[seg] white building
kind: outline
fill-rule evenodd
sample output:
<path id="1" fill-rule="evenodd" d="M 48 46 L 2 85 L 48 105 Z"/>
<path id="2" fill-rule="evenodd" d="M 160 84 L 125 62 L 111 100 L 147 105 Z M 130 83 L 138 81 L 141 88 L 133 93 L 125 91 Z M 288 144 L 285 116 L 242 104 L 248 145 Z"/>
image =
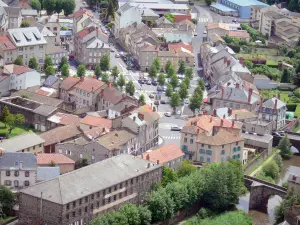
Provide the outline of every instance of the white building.
<path id="1" fill-rule="evenodd" d="M 2 151 L 0 154 L 0 185 L 2 185 L 13 190 L 18 190 L 27 187 L 36 183 L 37 162 L 36 158 L 33 153 L 28 153 L 6 152 Z"/>

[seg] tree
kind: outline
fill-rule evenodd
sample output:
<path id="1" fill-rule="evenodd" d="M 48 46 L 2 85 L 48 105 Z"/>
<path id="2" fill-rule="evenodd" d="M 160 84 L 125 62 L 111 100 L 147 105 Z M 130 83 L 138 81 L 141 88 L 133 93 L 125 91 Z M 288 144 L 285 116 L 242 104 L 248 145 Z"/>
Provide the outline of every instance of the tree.
<path id="1" fill-rule="evenodd" d="M 181 98 L 182 99 L 183 99 L 187 98 L 188 94 L 188 90 L 186 85 L 183 81 L 180 86 L 179 94 Z"/>
<path id="2" fill-rule="evenodd" d="M 82 77 L 83 76 L 84 77 L 86 72 L 86 68 L 84 64 L 80 64 L 77 69 L 77 75 L 78 77 Z"/>
<path id="3" fill-rule="evenodd" d="M 133 225 L 140 225 L 141 222 L 138 208 L 135 205 L 131 204 L 127 204 L 123 206 L 122 206 L 119 211 L 121 213 L 127 218 L 127 223 Z"/>
<path id="4" fill-rule="evenodd" d="M 52 15 L 56 8 L 56 4 L 57 0 L 44 0 L 42 1 L 43 3 L 43 8 L 47 11 L 47 15 Z"/>
<path id="5" fill-rule="evenodd" d="M 166 95 L 167 97 L 171 97 L 172 94 L 174 89 L 173 90 L 173 86 L 170 84 L 168 84 L 166 91 Z"/>
<path id="6" fill-rule="evenodd" d="M 161 64 L 160 59 L 156 57 L 157 58 L 154 58 L 153 62 L 151 63 L 155 65 L 157 71 L 158 73 L 161 69 Z"/>
<path id="7" fill-rule="evenodd" d="M 37 10 L 39 12 L 41 9 L 41 4 L 39 0 L 31 0 L 31 3 L 30 4 L 32 8 Z"/>
<path id="8" fill-rule="evenodd" d="M 15 116 L 15 123 L 18 124 L 23 124 L 25 122 L 25 118 L 23 114 L 17 113 Z"/>
<path id="9" fill-rule="evenodd" d="M 10 127 L 9 134 L 10 134 L 15 127 L 16 123 L 16 118 L 14 114 L 9 114 L 6 118 L 6 122 L 9 126 Z"/>
<path id="10" fill-rule="evenodd" d="M 184 82 L 189 90 L 190 84 L 190 78 L 188 76 L 184 76 L 186 77 L 182 80 L 182 82 L 183 84 Z"/>
<path id="11" fill-rule="evenodd" d="M 199 109 L 199 111 L 202 103 L 202 92 L 200 93 L 194 93 L 190 99 L 189 107 L 195 116 L 195 113 L 196 109 Z"/>
<path id="12" fill-rule="evenodd" d="M 293 92 L 293 94 L 296 96 L 294 97 L 300 98 L 300 88 L 296 88 Z"/>
<path id="13" fill-rule="evenodd" d="M 25 21 L 22 21 L 22 23 L 20 25 L 21 28 L 25 28 L 30 26 L 29 22 Z"/>
<path id="14" fill-rule="evenodd" d="M 178 86 L 179 80 L 178 82 L 178 77 L 175 75 L 173 75 L 170 79 L 170 83 L 173 87 L 174 89 Z"/>
<path id="15" fill-rule="evenodd" d="M 186 68 L 185 73 L 186 77 L 188 77 L 190 79 L 194 78 L 193 77 L 193 69 L 191 68 Z"/>
<path id="16" fill-rule="evenodd" d="M 279 172 L 279 168 L 275 161 L 271 160 L 273 161 L 271 161 L 265 165 L 264 165 L 262 169 L 265 174 L 265 175 L 270 177 L 274 180 L 276 180 L 278 178 Z"/>
<path id="17" fill-rule="evenodd" d="M 101 79 L 104 83 L 108 83 L 109 81 L 109 77 L 107 73 L 103 73 Z"/>
<path id="18" fill-rule="evenodd" d="M 179 63 L 178 73 L 180 74 L 184 74 L 185 72 L 185 62 L 182 60 L 180 60 Z"/>
<path id="19" fill-rule="evenodd" d="M 203 79 L 201 77 L 198 81 L 198 85 L 204 92 L 205 88 L 205 83 Z"/>
<path id="20" fill-rule="evenodd" d="M 173 113 L 174 112 L 176 111 L 176 107 L 180 106 L 181 105 L 181 101 L 182 101 L 180 97 L 179 93 L 175 92 L 171 95 L 170 104 L 170 105 L 173 109 Z"/>
<path id="21" fill-rule="evenodd" d="M 170 78 L 175 75 L 176 77 L 176 73 L 174 68 L 173 65 L 170 65 L 167 73 L 167 77 Z"/>
<path id="22" fill-rule="evenodd" d="M 19 55 L 14 61 L 14 64 L 22 66 L 24 65 L 23 60 Z"/>
<path id="23" fill-rule="evenodd" d="M 7 124 L 7 118 L 10 114 L 10 112 L 7 106 L 4 106 L 3 111 L 2 109 L 2 114 L 1 119 L 5 124 L 5 128 Z"/>
<path id="24" fill-rule="evenodd" d="M 282 71 L 281 83 L 289 83 L 290 81 L 290 74 L 288 69 L 284 68 L 283 73 Z"/>
<path id="25" fill-rule="evenodd" d="M 58 68 L 61 69 L 64 64 L 68 64 L 68 60 L 66 56 L 63 56 L 60 63 Z"/>
<path id="26" fill-rule="evenodd" d="M 155 64 L 153 62 L 152 65 L 150 67 L 149 71 L 149 75 L 151 78 L 155 78 L 157 75 L 157 69 Z"/>
<path id="27" fill-rule="evenodd" d="M 0 186 L 0 201 L 2 208 L 3 213 L 7 216 L 8 216 L 12 215 L 13 209 L 14 204 L 15 206 L 16 201 L 14 193 L 11 190 L 4 186 Z"/>
<path id="28" fill-rule="evenodd" d="M 139 98 L 139 102 L 141 106 L 145 105 L 146 104 L 145 97 L 142 93 Z"/>
<path id="29" fill-rule="evenodd" d="M 163 166 L 162 171 L 162 177 L 161 184 L 164 188 L 167 184 L 177 181 L 178 177 L 176 172 L 168 167 L 167 166 Z"/>
<path id="30" fill-rule="evenodd" d="M 174 15 L 169 13 L 167 14 L 165 14 L 165 18 L 167 19 L 172 23 L 174 23 Z"/>
<path id="31" fill-rule="evenodd" d="M 291 145 L 290 141 L 287 136 L 286 134 L 285 137 L 281 139 L 279 143 L 278 148 L 280 150 L 280 154 L 283 159 L 289 159 L 291 157 L 292 153 L 291 148 L 290 150 Z"/>
<path id="32" fill-rule="evenodd" d="M 116 9 L 115 4 L 113 1 L 114 0 L 108 0 L 108 4 L 104 14 L 105 14 L 105 19 L 107 19 L 108 21 L 109 17 L 111 17 L 113 21 L 115 18 L 115 13 Z"/>
<path id="33" fill-rule="evenodd" d="M 118 85 L 121 89 L 122 90 L 126 83 L 125 78 L 123 74 L 121 74 L 118 81 L 117 82 Z"/>
<path id="34" fill-rule="evenodd" d="M 161 73 L 158 77 L 158 83 L 160 86 L 164 86 L 165 84 L 165 75 Z"/>
<path id="35" fill-rule="evenodd" d="M 65 0 L 56 0 L 55 9 L 55 13 L 60 14 L 61 13 L 63 9 L 63 5 Z"/>
<path id="36" fill-rule="evenodd" d="M 101 69 L 99 65 L 97 65 L 95 69 L 95 74 L 98 80 L 101 76 Z"/>
<path id="37" fill-rule="evenodd" d="M 274 154 L 274 157 L 273 158 L 277 165 L 279 169 L 280 172 L 281 170 L 283 165 L 282 158 L 279 153 Z"/>
<path id="38" fill-rule="evenodd" d="M 168 73 L 169 69 L 172 64 L 170 60 L 168 60 L 165 65 L 165 72 Z"/>
<path id="39" fill-rule="evenodd" d="M 197 170 L 195 166 L 189 161 L 188 160 L 184 160 L 180 166 L 177 171 L 178 177 L 182 177 L 187 176 L 191 174 Z"/>
<path id="40" fill-rule="evenodd" d="M 130 95 L 131 96 L 133 96 L 135 92 L 135 87 L 131 79 L 126 85 L 126 93 Z"/>
<path id="41" fill-rule="evenodd" d="M 188 199 L 188 193 L 186 188 L 185 185 L 178 182 L 174 182 L 169 184 L 166 186 L 166 191 L 174 202 L 174 210 L 175 212 L 186 207 L 189 204 Z"/>
<path id="42" fill-rule="evenodd" d="M 68 64 L 64 64 L 61 68 L 61 75 L 65 77 L 69 77 L 70 74 L 69 69 L 69 65 Z"/>
<path id="43" fill-rule="evenodd" d="M 62 26 L 61 25 L 60 30 L 64 31 L 68 30 L 68 27 L 64 26 Z"/>
<path id="44" fill-rule="evenodd" d="M 107 53 L 103 55 L 100 59 L 100 67 L 102 71 L 108 71 L 110 67 L 110 58 L 109 53 L 108 55 Z"/>
<path id="45" fill-rule="evenodd" d="M 112 69 L 111 74 L 113 77 L 114 81 L 115 81 L 117 77 L 118 77 L 120 72 L 117 67 L 118 66 L 114 66 Z"/>
<path id="46" fill-rule="evenodd" d="M 141 225 L 150 225 L 151 223 L 151 212 L 147 207 L 143 206 L 138 206 L 138 209 L 141 222 Z"/>
<path id="47" fill-rule="evenodd" d="M 63 0 L 63 7 L 64 15 L 67 17 L 72 14 L 73 14 L 74 11 L 76 6 L 75 1 L 76 0 Z"/>
<path id="48" fill-rule="evenodd" d="M 37 58 L 35 57 L 31 57 L 33 58 L 30 58 L 28 65 L 29 68 L 37 70 L 38 69 L 38 65 Z"/>
<path id="49" fill-rule="evenodd" d="M 55 73 L 55 68 L 53 66 L 49 66 L 44 70 L 46 71 L 44 71 L 46 76 L 54 75 Z"/>
<path id="50" fill-rule="evenodd" d="M 50 56 L 46 56 L 45 59 L 43 68 L 44 68 L 45 71 L 48 66 L 53 66 L 53 62 L 51 57 Z"/>

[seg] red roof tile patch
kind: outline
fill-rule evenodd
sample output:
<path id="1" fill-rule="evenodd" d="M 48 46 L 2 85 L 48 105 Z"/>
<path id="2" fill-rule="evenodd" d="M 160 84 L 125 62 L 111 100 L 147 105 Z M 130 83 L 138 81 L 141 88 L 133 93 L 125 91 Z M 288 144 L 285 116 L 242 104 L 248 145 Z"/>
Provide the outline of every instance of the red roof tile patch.
<path id="1" fill-rule="evenodd" d="M 41 89 L 38 89 L 36 92 L 36 93 L 41 95 L 48 96 L 52 93 L 50 92 L 48 92 Z"/>
<path id="2" fill-rule="evenodd" d="M 53 163 L 53 161 L 56 165 L 65 164 L 75 164 L 75 161 L 74 161 L 66 156 L 62 154 L 37 154 L 37 164 L 40 165 L 49 165 Z"/>
<path id="3" fill-rule="evenodd" d="M 75 86 L 76 88 L 89 92 L 94 92 L 103 86 L 105 83 L 96 79 L 87 77 L 85 77 L 83 81 L 78 82 Z"/>
<path id="4" fill-rule="evenodd" d="M 84 30 L 78 32 L 77 34 L 76 32 L 76 36 L 82 39 L 84 37 L 97 29 L 98 28 L 96 28 L 92 26 L 91 27 L 87 27 L 83 29 Z"/>
<path id="5" fill-rule="evenodd" d="M 86 14 L 91 17 L 92 15 L 93 14 L 89 11 L 85 9 L 81 9 L 79 10 L 75 12 L 74 11 L 73 17 L 76 18 L 77 18 L 85 14 Z"/>
<path id="6" fill-rule="evenodd" d="M 0 48 L 5 51 L 6 50 L 11 50 L 16 49 L 16 47 L 10 40 L 7 36 L 0 36 Z"/>
<path id="7" fill-rule="evenodd" d="M 24 73 L 34 71 L 34 70 L 28 67 L 24 66 L 17 65 L 13 64 L 8 64 L 10 65 L 5 65 L 4 68 L 3 73 L 5 74 L 12 75 L 10 74 L 20 75 Z"/>
<path id="8" fill-rule="evenodd" d="M 63 81 L 61 84 L 60 88 L 65 89 L 63 90 L 68 90 L 78 83 L 79 81 L 79 79 L 75 77 L 69 77 L 64 80 Z"/>
<path id="9" fill-rule="evenodd" d="M 87 115 L 87 116 L 83 118 L 80 122 L 82 124 L 83 124 L 96 127 L 101 127 L 109 129 L 113 128 L 112 127 L 112 122 L 111 120 L 99 117 L 98 117 Z"/>
<path id="10" fill-rule="evenodd" d="M 172 44 L 168 44 L 169 49 L 173 49 L 177 51 L 182 48 L 184 48 L 190 51 L 191 52 L 193 52 L 193 48 L 192 45 L 184 43 L 185 42 L 180 42 L 178 43 Z"/>
<path id="11" fill-rule="evenodd" d="M 113 104 L 115 104 L 122 100 L 123 96 L 122 92 L 121 92 L 117 89 L 115 87 L 109 86 L 104 89 L 103 88 L 103 92 L 101 92 L 101 96 L 102 95 L 104 100 L 109 102 Z"/>
<path id="12" fill-rule="evenodd" d="M 227 36 L 238 38 L 249 38 L 250 36 L 248 32 L 246 31 L 229 31 L 229 35 Z"/>
<path id="13" fill-rule="evenodd" d="M 50 121 L 58 124 L 65 125 L 78 124 L 80 121 L 82 119 L 75 115 L 63 113 L 58 112 L 47 119 Z"/>

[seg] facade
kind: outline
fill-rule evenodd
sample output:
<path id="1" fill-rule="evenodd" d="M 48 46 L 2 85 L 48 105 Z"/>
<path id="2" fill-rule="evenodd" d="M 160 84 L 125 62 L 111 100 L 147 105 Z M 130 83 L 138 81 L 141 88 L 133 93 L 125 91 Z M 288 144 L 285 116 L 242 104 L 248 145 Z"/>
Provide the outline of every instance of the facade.
<path id="1" fill-rule="evenodd" d="M 184 154 L 183 152 L 177 145 L 173 144 L 169 144 L 157 149 L 143 153 L 141 157 L 154 163 L 164 165 L 174 170 L 178 169 L 184 159 Z"/>
<path id="2" fill-rule="evenodd" d="M 17 7 L 4 7 L 8 18 L 8 29 L 10 29 L 19 28 L 21 24 L 22 20 L 21 8 Z"/>
<path id="3" fill-rule="evenodd" d="M 235 122 L 220 118 L 211 116 L 203 115 L 198 116 L 200 117 L 193 118 L 188 121 L 181 131 L 181 148 L 185 154 L 185 157 L 194 161 L 207 162 L 222 162 L 227 161 L 231 159 L 243 160 L 243 156 L 244 140 L 241 135 L 241 131 L 239 126 Z"/>
<path id="4" fill-rule="evenodd" d="M 57 14 L 54 14 L 50 16 L 45 16 L 38 18 L 38 22 L 42 24 L 47 27 L 47 29 L 51 31 L 55 36 L 55 42 L 54 40 L 55 45 L 61 45 L 60 34 L 60 28 L 59 19 Z"/>
<path id="5" fill-rule="evenodd" d="M 41 154 L 41 153 L 36 155 L 37 160 L 37 164 L 39 167 L 43 167 L 54 166 L 52 165 L 59 167 L 60 171 L 60 174 L 62 174 L 70 172 L 74 170 L 75 168 L 75 161 L 62 154 Z"/>
<path id="6" fill-rule="evenodd" d="M 26 188 L 36 183 L 37 162 L 35 156 L 31 153 L 26 153 L 7 152 L 3 153 L 0 153 L 0 185 L 6 186 L 6 187 L 15 191 L 19 190 L 23 188 Z"/>
<path id="7" fill-rule="evenodd" d="M 12 43 L 16 46 L 16 50 L 17 52 L 16 56 L 19 57 L 23 58 L 24 64 L 26 66 L 27 66 L 30 58 L 35 57 L 36 57 L 40 67 L 44 64 L 45 53 L 47 42 L 43 36 L 40 32 L 36 27 L 28 27 L 24 28 L 8 29 L 8 35 Z"/>
<path id="8" fill-rule="evenodd" d="M 33 132 L 29 132 L 12 138 L 10 138 L 1 142 L 0 143 L 0 149 L 4 150 L 6 152 L 13 152 L 11 153 L 20 152 L 41 153 L 43 152 L 43 148 L 44 146 L 45 140 L 40 137 L 34 133 Z"/>
<path id="9" fill-rule="evenodd" d="M 248 41 L 249 41 L 250 37 L 249 33 L 241 28 L 240 25 L 241 24 L 231 23 L 213 23 L 207 25 L 207 34 L 208 38 L 210 38 L 214 35 L 216 34 L 220 36 L 221 37 L 228 36 L 234 38 L 242 39 Z"/>
<path id="10" fill-rule="evenodd" d="M 93 69 L 100 63 L 100 58 L 105 54 L 110 54 L 110 48 L 108 44 L 108 38 L 98 27 L 90 26 L 92 27 L 87 27 L 75 34 L 74 41 L 74 55 L 77 61 L 82 64 L 85 64 L 88 68 Z"/>
<path id="11" fill-rule="evenodd" d="M 37 184 L 20 192 L 19 209 L 19 220 L 21 224 L 29 224 L 41 215 L 44 222 L 51 225 L 87 224 L 98 215 L 103 214 L 113 209 L 117 209 L 126 202 L 135 203 L 141 203 L 146 197 L 147 193 L 151 190 L 151 186 L 161 180 L 162 174 L 161 165 L 157 165 L 143 159 L 129 155 L 120 155 L 88 166 L 63 175 L 57 178 Z M 41 198 L 43 199 L 42 204 L 42 210 L 40 202 Z M 133 174 L 132 171 L 138 171 Z M 41 190 L 44 194 L 41 196 Z"/>
<path id="12" fill-rule="evenodd" d="M 69 54 L 68 51 L 59 46 L 53 46 L 51 47 L 46 49 L 46 55 L 51 57 L 54 65 L 59 65 L 62 59 L 62 57 L 68 57 Z"/>
<path id="13" fill-rule="evenodd" d="M 16 47 L 10 39 L 6 36 L 0 36 L 0 66 L 4 66 L 4 65 L 12 63 L 17 57 L 17 54 Z"/>

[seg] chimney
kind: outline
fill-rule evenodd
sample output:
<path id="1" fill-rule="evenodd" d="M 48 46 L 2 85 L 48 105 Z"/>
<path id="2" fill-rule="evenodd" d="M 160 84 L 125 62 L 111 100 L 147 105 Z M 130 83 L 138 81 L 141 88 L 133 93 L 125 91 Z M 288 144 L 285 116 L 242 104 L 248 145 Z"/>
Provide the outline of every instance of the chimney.
<path id="1" fill-rule="evenodd" d="M 245 62 L 242 62 L 242 65 L 245 69 L 246 65 Z"/>
<path id="2" fill-rule="evenodd" d="M 156 108 L 157 107 L 153 106 L 153 110 L 151 111 L 156 112 Z"/>
<path id="3" fill-rule="evenodd" d="M 239 59 L 240 64 L 243 64 L 243 58 L 241 56 Z"/>
<path id="4" fill-rule="evenodd" d="M 238 118 L 238 114 L 235 114 L 235 119 L 237 122 Z"/>
<path id="5" fill-rule="evenodd" d="M 232 121 L 232 126 L 231 126 L 233 129 L 234 125 L 234 121 Z"/>
<path id="6" fill-rule="evenodd" d="M 252 102 L 251 101 L 252 94 L 253 90 L 252 88 L 249 88 L 248 99 L 248 103 Z"/>
<path id="7" fill-rule="evenodd" d="M 146 160 L 150 160 L 150 157 L 148 153 L 146 156 Z"/>
<path id="8" fill-rule="evenodd" d="M 213 120 L 211 116 L 210 118 L 210 123 L 212 123 L 212 119 Z"/>
<path id="9" fill-rule="evenodd" d="M 144 115 L 142 113 L 138 113 L 138 116 L 140 120 L 144 120 Z"/>
<path id="10" fill-rule="evenodd" d="M 102 48 L 104 48 L 104 41 L 102 44 Z"/>
<path id="11" fill-rule="evenodd" d="M 80 79 L 81 82 L 85 81 L 84 80 L 84 76 L 81 76 Z"/>
<path id="12" fill-rule="evenodd" d="M 95 75 L 92 76 L 94 77 L 92 78 L 97 79 L 97 76 Z"/>
<path id="13" fill-rule="evenodd" d="M 118 133 L 115 133 L 115 136 L 118 137 Z"/>
<path id="14" fill-rule="evenodd" d="M 116 112 L 115 114 L 115 118 L 119 117 L 118 116 Z"/>
<path id="15" fill-rule="evenodd" d="M 94 87 L 92 87 L 92 92 L 94 92 Z"/>
<path id="16" fill-rule="evenodd" d="M 136 117 L 134 115 L 133 120 L 134 121 L 136 121 Z"/>
<path id="17" fill-rule="evenodd" d="M 19 168 L 22 169 L 23 169 L 23 162 L 21 161 L 19 161 Z"/>
<path id="18" fill-rule="evenodd" d="M 216 117 L 216 109 L 213 109 L 213 116 Z"/>
<path id="19" fill-rule="evenodd" d="M 224 123 L 223 119 L 221 119 L 221 123 L 220 126 L 223 127 L 223 123 Z"/>
<path id="20" fill-rule="evenodd" d="M 279 100 L 275 99 L 274 110 L 275 113 L 277 110 L 277 101 Z"/>
<path id="21" fill-rule="evenodd" d="M 263 103 L 263 99 L 264 100 L 262 96 L 260 98 L 260 112 L 262 112 Z"/>
<path id="22" fill-rule="evenodd" d="M 97 42 L 96 48 L 98 48 L 99 43 Z"/>
<path id="23" fill-rule="evenodd" d="M 150 168 L 150 163 L 148 163 L 147 168 Z"/>
<path id="24" fill-rule="evenodd" d="M 104 127 L 102 129 L 102 133 L 104 133 L 106 131 Z"/>
<path id="25" fill-rule="evenodd" d="M 221 90 L 222 94 L 221 96 L 223 100 L 224 94 L 224 90 L 223 86 Z"/>
<path id="26" fill-rule="evenodd" d="M 143 153 L 141 156 L 142 160 L 144 157 Z"/>
<path id="27" fill-rule="evenodd" d="M 159 162 L 161 161 L 157 160 L 157 164 L 159 164 Z"/>
<path id="28" fill-rule="evenodd" d="M 235 87 L 238 89 L 239 89 L 240 85 L 239 83 L 236 83 Z"/>
<path id="29" fill-rule="evenodd" d="M 232 114 L 232 109 L 230 108 L 228 108 L 228 115 L 231 116 Z"/>

